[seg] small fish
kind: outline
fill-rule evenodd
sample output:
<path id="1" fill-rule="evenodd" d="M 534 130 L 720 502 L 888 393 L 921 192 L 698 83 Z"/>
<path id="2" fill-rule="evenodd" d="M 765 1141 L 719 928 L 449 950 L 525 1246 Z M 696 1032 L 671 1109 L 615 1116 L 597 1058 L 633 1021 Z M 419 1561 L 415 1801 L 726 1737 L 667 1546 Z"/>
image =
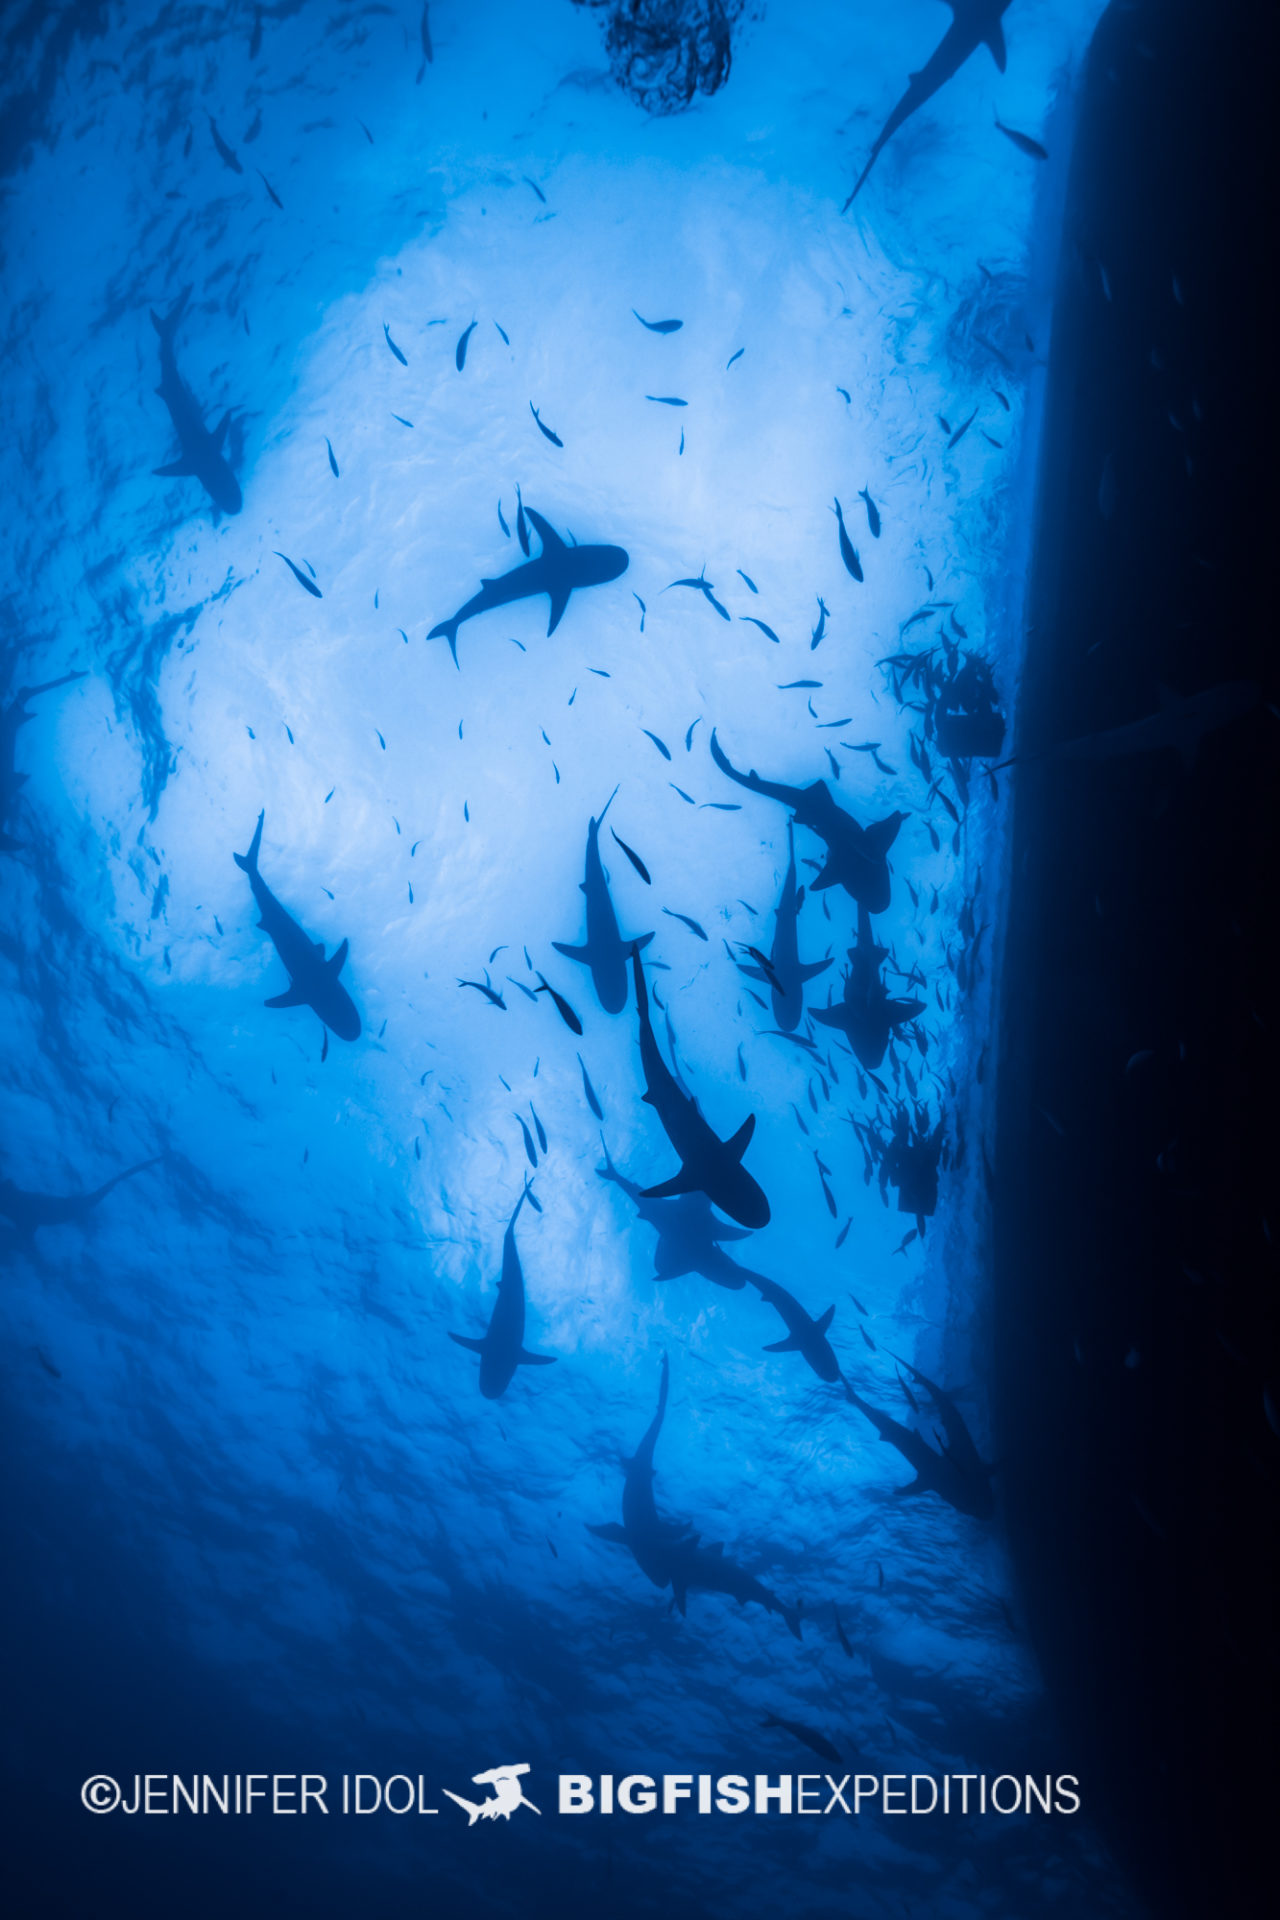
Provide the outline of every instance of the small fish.
<path id="1" fill-rule="evenodd" d="M 564 443 L 558 435 L 542 422 L 537 408 L 530 402 L 530 410 L 540 431 L 549 442 L 559 448 L 563 448 Z"/>
<path id="2" fill-rule="evenodd" d="M 682 456 L 685 449 L 685 435 L 682 427 L 678 451 L 678 455 Z"/>
<path id="3" fill-rule="evenodd" d="M 737 571 L 739 575 L 753 594 L 758 594 L 758 588 L 752 579 L 740 567 Z"/>
<path id="4" fill-rule="evenodd" d="M 271 199 L 279 210 L 283 210 L 283 203 L 279 198 L 270 182 L 260 169 L 256 169 Z"/>
<path id="5" fill-rule="evenodd" d="M 221 136 L 212 115 L 208 115 L 213 142 L 219 155 L 230 170 L 239 175 L 243 175 L 243 168 L 236 155 Z"/>
<path id="6" fill-rule="evenodd" d="M 34 1349 L 35 1354 L 44 1371 L 53 1378 L 59 1379 L 63 1377 L 59 1369 L 38 1344 Z"/>
<path id="7" fill-rule="evenodd" d="M 516 525 L 518 541 L 522 551 L 527 557 L 530 553 L 530 540 L 527 519 L 523 505 L 519 483 L 517 483 L 517 512 Z"/>
<path id="8" fill-rule="evenodd" d="M 505 1001 L 501 994 L 486 979 L 485 983 L 463 979 L 458 979 L 458 986 L 463 987 L 471 987 L 478 991 L 487 998 L 490 1002 L 501 1010 L 507 1010 Z"/>
<path id="9" fill-rule="evenodd" d="M 339 477 L 340 471 L 338 463 L 330 440 L 326 436 L 326 444 L 328 451 L 328 458 L 331 471 L 334 477 Z"/>
<path id="10" fill-rule="evenodd" d="M 869 529 L 873 538 L 879 538 L 881 531 L 881 521 L 878 509 L 871 497 L 867 488 L 860 490 L 859 497 L 863 499 L 865 505 Z"/>
<path id="11" fill-rule="evenodd" d="M 894 1249 L 894 1256 L 904 1254 L 906 1249 L 918 1236 L 918 1230 L 913 1228 L 904 1237 L 899 1246 Z"/>
<path id="12" fill-rule="evenodd" d="M 767 623 L 753 616 L 739 616 L 740 620 L 757 626 L 769 640 L 776 644 L 780 644 L 779 636 Z"/>
<path id="13" fill-rule="evenodd" d="M 996 118 L 995 125 L 1024 155 L 1042 161 L 1047 161 L 1049 157 L 1047 150 L 1042 144 L 1027 134 L 1009 127 Z"/>
<path id="14" fill-rule="evenodd" d="M 740 803 L 716 802 L 700 803 L 702 809 L 729 811 L 735 811 L 742 810 Z M 678 792 L 682 790 L 676 788 Z"/>
<path id="15" fill-rule="evenodd" d="M 638 874 L 646 885 L 651 884 L 651 876 L 647 867 L 638 854 L 624 841 L 617 835 L 615 830 L 611 826 L 611 834 L 617 844 L 627 857 Z"/>
<path id="16" fill-rule="evenodd" d="M 877 1351 L 876 1343 L 872 1339 L 863 1326 L 859 1325 L 858 1330 L 868 1349 L 873 1352 Z"/>
<path id="17" fill-rule="evenodd" d="M 256 59 L 262 45 L 263 24 L 261 8 L 255 8 L 254 24 L 249 47 L 249 56 L 251 60 Z"/>
<path id="18" fill-rule="evenodd" d="M 838 1609 L 833 1602 L 833 1613 L 836 1630 L 839 1641 L 847 1657 L 853 1658 L 853 1651 L 840 1620 Z"/>
<path id="19" fill-rule="evenodd" d="M 661 334 L 670 334 L 682 328 L 683 324 L 682 320 L 676 319 L 667 319 L 656 322 L 651 322 L 645 319 L 633 307 L 632 311 L 634 315 L 646 329 Z"/>
<path id="20" fill-rule="evenodd" d="M 835 390 L 841 395 L 847 405 L 851 405 L 851 396 L 848 390 L 838 385 Z"/>
<path id="21" fill-rule="evenodd" d="M 737 1064 L 741 1080 L 745 1082 L 747 1078 L 747 1069 L 741 1042 L 737 1046 Z"/>
<path id="22" fill-rule="evenodd" d="M 508 982 L 518 988 L 527 997 L 536 1004 L 536 996 L 535 992 L 520 981 L 511 976 L 507 976 Z"/>
<path id="23" fill-rule="evenodd" d="M 835 1244 L 836 1250 L 839 1250 L 843 1245 L 848 1235 L 852 1222 L 852 1216 L 850 1216 L 841 1229 L 837 1237 Z"/>
<path id="24" fill-rule="evenodd" d="M 558 1551 L 548 1535 L 546 1538 L 546 1543 L 553 1557 L 558 1560 L 559 1556 Z"/>
<path id="25" fill-rule="evenodd" d="M 371 146 L 375 144 L 373 135 L 365 123 L 361 120 L 357 118 L 357 123 L 361 128 Z"/>
<path id="26" fill-rule="evenodd" d="M 818 595 L 818 602 L 820 613 L 818 624 L 811 634 L 810 650 L 815 650 L 822 640 L 825 634 L 825 629 L 828 616 L 828 611 L 822 598 Z"/>
<path id="27" fill-rule="evenodd" d="M 384 322 L 384 335 L 389 349 L 400 364 L 407 366 L 408 364 L 406 356 L 392 338 L 389 331 L 389 325 Z"/>
<path id="28" fill-rule="evenodd" d="M 429 0 L 423 0 L 423 4 L 420 25 L 420 37 L 423 53 L 423 58 L 418 71 L 415 84 L 420 84 L 425 72 L 426 66 L 433 63 L 433 48 L 429 26 Z"/>
<path id="29" fill-rule="evenodd" d="M 503 327 L 495 321 L 494 324 L 502 339 L 505 344 L 510 345 L 510 340 L 509 336 Z"/>
<path id="30" fill-rule="evenodd" d="M 633 590 L 633 595 L 640 607 L 641 613 L 640 631 L 643 635 L 645 628 L 645 622 L 647 610 L 646 605 L 642 598 Z"/>
<path id="31" fill-rule="evenodd" d="M 473 320 L 460 336 L 455 349 L 455 368 L 460 372 L 464 370 L 466 363 L 469 340 L 477 325 L 477 321 Z"/>
<path id="32" fill-rule="evenodd" d="M 537 974 L 539 985 L 534 991 L 538 993 L 546 992 L 550 995 L 565 1025 L 576 1035 L 580 1037 L 583 1031 L 582 1024 L 571 1006 L 559 993 L 546 982 L 544 976 Z"/>
<path id="33" fill-rule="evenodd" d="M 545 1155 L 548 1147 L 547 1137 L 543 1126 L 531 1102 L 530 1103 L 530 1111 L 541 1150 Z"/>
<path id="34" fill-rule="evenodd" d="M 527 1124 L 521 1115 L 514 1114 L 521 1128 L 526 1154 L 531 1166 L 536 1169 L 538 1165 L 538 1155 Z"/>
<path id="35" fill-rule="evenodd" d="M 951 433 L 948 443 L 948 448 L 954 448 L 964 436 L 976 418 L 978 409 L 976 407 L 973 412 L 964 422 Z"/>
<path id="36" fill-rule="evenodd" d="M 740 348 L 732 355 L 726 365 L 726 372 L 743 354 L 746 348 Z"/>
<path id="37" fill-rule="evenodd" d="M 505 537 L 510 537 L 510 529 L 504 517 L 500 500 L 497 505 L 497 511 L 500 524 Z"/>
<path id="38" fill-rule="evenodd" d="M 674 783 L 668 783 L 686 803 L 693 805 L 697 804 L 687 792 Z"/>
<path id="39" fill-rule="evenodd" d="M 316 583 L 300 570 L 292 560 L 278 550 L 273 550 L 277 556 L 283 559 L 299 583 L 309 594 L 318 599 L 323 598 L 322 592 Z"/>
<path id="40" fill-rule="evenodd" d="M 582 1077 L 584 1093 L 589 1109 L 598 1120 L 603 1120 L 603 1112 L 599 1101 L 580 1055 L 578 1056 Z"/>
<path id="41" fill-rule="evenodd" d="M 523 183 L 528 185 L 542 204 L 547 204 L 545 194 L 538 184 L 527 176 L 521 176 Z"/>
<path id="42" fill-rule="evenodd" d="M 839 545 L 841 557 L 846 569 L 855 581 L 862 583 L 864 576 L 859 558 L 846 530 L 840 502 L 837 497 L 834 508 L 839 524 Z"/>
<path id="43" fill-rule="evenodd" d="M 674 407 L 686 407 L 689 403 L 682 398 L 671 396 L 657 396 L 646 394 L 646 399 L 653 403 L 666 405 Z"/>
<path id="44" fill-rule="evenodd" d="M 653 743 L 668 762 L 672 757 L 670 751 L 665 744 L 658 736 L 648 729 L 641 729 Z"/>
<path id="45" fill-rule="evenodd" d="M 694 919 L 682 913 L 663 907 L 663 913 L 684 923 L 700 940 L 707 941 L 708 937 L 701 925 Z"/>

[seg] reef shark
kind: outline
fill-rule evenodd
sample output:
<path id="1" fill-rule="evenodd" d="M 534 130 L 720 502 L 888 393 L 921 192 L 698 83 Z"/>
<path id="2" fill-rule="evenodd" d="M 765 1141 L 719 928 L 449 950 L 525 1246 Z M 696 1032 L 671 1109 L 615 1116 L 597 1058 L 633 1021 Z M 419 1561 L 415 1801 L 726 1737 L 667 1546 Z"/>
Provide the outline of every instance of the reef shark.
<path id="1" fill-rule="evenodd" d="M 31 1239 L 39 1228 L 82 1221 L 117 1185 L 159 1162 L 164 1156 L 156 1155 L 126 1168 L 95 1189 L 86 1193 L 57 1195 L 24 1191 L 8 1178 L 0 1179 L 0 1213 L 11 1221 L 22 1239 Z"/>
<path id="2" fill-rule="evenodd" d="M 764 780 L 753 769 L 744 775 L 732 766 L 720 747 L 713 729 L 709 747 L 716 765 L 731 779 L 748 790 L 777 800 L 791 809 L 794 820 L 811 829 L 827 845 L 827 863 L 811 884 L 812 892 L 840 885 L 871 913 L 883 913 L 890 904 L 891 887 L 887 857 L 906 815 L 898 811 L 864 828 L 838 805 L 822 780 L 803 788 Z"/>
<path id="3" fill-rule="evenodd" d="M 641 1197 L 649 1201 L 699 1191 L 731 1218 L 748 1229 L 766 1226 L 771 1216 L 768 1198 L 741 1163 L 754 1131 L 756 1117 L 752 1113 L 728 1141 L 721 1141 L 701 1114 L 694 1098 L 682 1090 L 663 1060 L 654 1036 L 639 949 L 632 945 L 632 962 L 639 1026 L 639 1043 L 646 1090 L 642 1099 L 652 1107 L 681 1161 L 680 1172 L 664 1182 L 644 1190 Z"/>
<path id="4" fill-rule="evenodd" d="M 361 1034 L 361 1018 L 339 978 L 348 956 L 349 943 L 345 938 L 329 959 L 324 958 L 324 942 L 312 942 L 270 891 L 260 875 L 258 865 L 265 813 L 260 812 L 248 854 L 233 854 L 236 865 L 247 873 L 261 916 L 258 925 L 267 932 L 290 976 L 289 990 L 264 1002 L 269 1009 L 310 1006 L 329 1030 L 344 1040 L 355 1041 Z"/>
<path id="5" fill-rule="evenodd" d="M 457 630 L 461 624 L 485 612 L 546 593 L 551 603 L 547 634 L 554 634 L 574 590 L 615 580 L 628 568 L 629 556 L 625 550 L 611 545 L 569 546 L 539 513 L 525 506 L 524 514 L 540 536 L 541 554 L 495 579 L 482 579 L 481 588 L 453 617 L 439 623 L 427 634 L 427 639 L 446 638 L 457 667 Z"/>
<path id="6" fill-rule="evenodd" d="M 888 952 L 874 941 L 867 908 L 858 905 L 857 944 L 849 950 L 850 968 L 844 979 L 842 1000 L 837 1005 L 810 1009 L 813 1019 L 844 1034 L 859 1064 L 873 1072 L 882 1064 L 891 1034 L 923 1013 L 926 1004 L 918 999 L 901 1000 L 890 996 L 881 979 L 881 965 Z"/>
<path id="7" fill-rule="evenodd" d="M 899 1497 L 932 1491 L 957 1511 L 978 1519 L 989 1519 L 996 1509 L 989 1479 L 994 1469 L 983 1463 L 953 1399 L 908 1362 L 901 1362 L 928 1393 L 943 1427 L 945 1445 L 938 1451 L 921 1435 L 867 1403 L 845 1382 L 846 1398 L 874 1424 L 882 1440 L 894 1446 L 915 1470 L 915 1480 L 894 1490 Z"/>
<path id="8" fill-rule="evenodd" d="M 658 1237 L 654 1253 L 654 1281 L 664 1282 L 693 1272 L 728 1290 L 741 1290 L 749 1279 L 755 1281 L 763 1278 L 735 1262 L 723 1249 L 722 1243 L 751 1238 L 750 1230 L 723 1222 L 715 1213 L 706 1195 L 700 1191 L 658 1200 L 645 1200 L 640 1186 L 617 1171 L 605 1145 L 605 1165 L 596 1169 L 598 1176 L 615 1184 L 633 1201 L 640 1219 L 653 1228 Z"/>
<path id="9" fill-rule="evenodd" d="M 35 716 L 27 710 L 27 703 L 37 696 L 85 676 L 83 669 L 68 673 L 48 682 L 18 688 L 6 707 L 0 713 L 0 853 L 12 853 L 20 850 L 21 844 L 6 832 L 6 823 L 10 818 L 20 789 L 28 777 L 16 770 L 16 745 L 19 729 Z"/>
<path id="10" fill-rule="evenodd" d="M 160 341 L 161 379 L 156 391 L 167 407 L 181 448 L 180 458 L 153 471 L 163 477 L 196 476 L 216 506 L 229 515 L 239 512 L 242 505 L 242 491 L 222 452 L 231 420 L 229 410 L 212 434 L 204 426 L 202 410 L 178 371 L 172 340 L 192 289 L 187 287 L 163 319 L 152 309 L 151 320 Z"/>
<path id="11" fill-rule="evenodd" d="M 721 1545 L 704 1546 L 689 1523 L 665 1521 L 658 1515 L 653 1491 L 654 1453 L 665 1415 L 669 1383 L 668 1359 L 664 1352 L 657 1411 L 631 1461 L 626 1464 L 622 1500 L 623 1523 L 588 1524 L 588 1530 L 601 1539 L 626 1546 L 643 1572 L 659 1590 L 670 1586 L 682 1616 L 686 1614 L 688 1592 L 695 1590 L 721 1592 L 743 1603 L 753 1602 L 782 1616 L 796 1639 L 801 1637 L 799 1608 L 788 1608 L 767 1588 L 726 1556 Z"/>
<path id="12" fill-rule="evenodd" d="M 816 1321 L 791 1293 L 776 1283 L 758 1276 L 752 1276 L 753 1283 L 762 1296 L 778 1313 L 788 1330 L 787 1337 L 764 1348 L 767 1353 L 800 1352 L 821 1380 L 836 1385 L 842 1378 L 838 1362 L 826 1336 L 834 1315 L 834 1306 L 828 1307 Z"/>
<path id="13" fill-rule="evenodd" d="M 450 1332 L 449 1337 L 458 1345 L 480 1355 L 479 1385 L 482 1396 L 493 1401 L 502 1397 L 520 1365 L 546 1366 L 554 1363 L 556 1357 L 529 1353 L 523 1346 L 526 1310 L 524 1281 L 515 1240 L 515 1223 L 530 1189 L 527 1182 L 508 1222 L 504 1237 L 502 1265 L 497 1298 L 485 1337 L 478 1339 Z"/>
<path id="14" fill-rule="evenodd" d="M 946 0 L 953 15 L 952 23 L 930 59 L 920 71 L 909 76 L 908 88 L 888 118 L 842 211 L 846 211 L 861 189 L 883 147 L 906 120 L 953 78 L 982 44 L 988 47 L 1000 72 L 1005 72 L 1007 57 L 1002 18 L 1013 0 Z"/>
<path id="15" fill-rule="evenodd" d="M 580 888 L 586 899 L 587 943 L 581 947 L 553 941 L 555 950 L 574 961 L 589 967 L 598 1001 L 605 1012 L 613 1014 L 625 1008 L 627 997 L 627 956 L 629 949 L 642 950 L 654 937 L 651 932 L 624 943 L 619 930 L 598 845 L 598 834 L 617 790 L 616 786 L 600 816 L 589 821 L 584 880 Z"/>
<path id="16" fill-rule="evenodd" d="M 798 1028 L 804 1010 L 803 986 L 833 964 L 830 957 L 814 963 L 800 963 L 798 951 L 798 913 L 803 902 L 804 887 L 797 888 L 793 824 L 788 822 L 789 863 L 775 914 L 769 971 L 758 965 L 739 969 L 747 976 L 769 984 L 774 1017 L 777 1025 L 786 1034 Z"/>

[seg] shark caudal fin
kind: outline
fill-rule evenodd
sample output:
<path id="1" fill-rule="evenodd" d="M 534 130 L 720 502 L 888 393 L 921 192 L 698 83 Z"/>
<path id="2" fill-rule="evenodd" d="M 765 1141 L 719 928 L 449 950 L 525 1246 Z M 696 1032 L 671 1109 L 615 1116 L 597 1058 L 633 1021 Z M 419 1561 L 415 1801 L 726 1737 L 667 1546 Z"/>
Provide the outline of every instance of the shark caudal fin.
<path id="1" fill-rule="evenodd" d="M 442 637 L 447 639 L 455 666 L 460 670 L 457 653 L 457 636 L 459 621 L 455 618 L 440 623 L 425 636 L 429 640 Z"/>
<path id="2" fill-rule="evenodd" d="M 166 315 L 162 317 L 152 310 L 150 315 L 153 326 L 162 343 L 171 342 L 178 324 L 181 319 L 192 289 L 189 285 L 183 290 Z"/>
<path id="3" fill-rule="evenodd" d="M 470 1351 L 480 1353 L 484 1351 L 485 1344 L 484 1339 L 462 1336 L 450 1331 L 447 1336 L 458 1345 Z"/>
<path id="4" fill-rule="evenodd" d="M 482 1805 L 471 1802 L 447 1789 L 443 1789 L 446 1795 L 467 1812 L 469 1828 L 482 1813 Z"/>
<path id="5" fill-rule="evenodd" d="M 263 809 L 259 814 L 256 827 L 248 853 L 244 855 L 236 853 L 232 855 L 239 869 L 251 874 L 257 874 L 258 862 L 265 814 Z"/>

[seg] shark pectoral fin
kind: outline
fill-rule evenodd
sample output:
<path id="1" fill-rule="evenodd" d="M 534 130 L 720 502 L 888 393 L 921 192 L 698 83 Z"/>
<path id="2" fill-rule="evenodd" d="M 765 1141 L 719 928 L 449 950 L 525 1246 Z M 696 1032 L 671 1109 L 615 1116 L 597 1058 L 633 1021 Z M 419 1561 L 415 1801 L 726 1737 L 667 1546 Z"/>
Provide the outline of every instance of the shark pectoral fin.
<path id="1" fill-rule="evenodd" d="M 740 1161 L 752 1139 L 756 1123 L 754 1114 L 751 1114 L 725 1144 L 726 1150 Z"/>
<path id="2" fill-rule="evenodd" d="M 328 971 L 335 978 L 340 974 L 346 962 L 349 951 L 349 942 L 345 937 L 329 960 L 325 963 Z"/>
<path id="3" fill-rule="evenodd" d="M 823 891 L 839 884 L 839 876 L 833 872 L 833 863 L 828 862 L 821 872 L 812 879 L 809 884 L 811 892 Z"/>
<path id="4" fill-rule="evenodd" d="M 695 1176 L 682 1166 L 680 1171 L 667 1181 L 642 1191 L 639 1197 L 645 1199 L 665 1198 L 701 1191 Z"/>
<path id="5" fill-rule="evenodd" d="M 881 820 L 870 824 L 864 830 L 864 843 L 876 854 L 885 855 L 896 839 L 905 816 L 896 812 Z"/>
<path id="6" fill-rule="evenodd" d="M 832 1323 L 835 1309 L 833 1304 L 819 1318 L 815 1324 L 817 1333 L 825 1335 Z"/>
<path id="7" fill-rule="evenodd" d="M 799 969 L 799 976 L 802 983 L 816 977 L 826 970 L 832 963 L 832 959 L 829 955 L 826 959 L 817 962 L 801 965 Z"/>
<path id="8" fill-rule="evenodd" d="M 597 1537 L 618 1544 L 627 1544 L 627 1536 L 624 1528 L 617 1523 L 607 1523 L 599 1524 L 585 1523 L 588 1531 Z"/>
<path id="9" fill-rule="evenodd" d="M 635 938 L 630 944 L 633 950 L 637 952 L 642 950 L 649 945 L 655 936 L 653 932 L 649 932 Z"/>
<path id="10" fill-rule="evenodd" d="M 984 38 L 992 54 L 998 69 L 1002 73 L 1006 72 L 1007 58 L 1007 51 L 1002 24 L 998 20 Z"/>
<path id="11" fill-rule="evenodd" d="M 162 477 L 171 477 L 190 476 L 194 470 L 186 463 L 184 458 L 153 470 L 154 475 Z"/>
<path id="12" fill-rule="evenodd" d="M 789 1336 L 778 1342 L 767 1345 L 761 1350 L 770 1353 L 779 1353 L 799 1350 L 799 1340 L 793 1336 Z"/>
<path id="13" fill-rule="evenodd" d="M 817 1008 L 810 1007 L 808 1011 L 811 1017 L 820 1023 L 832 1027 L 839 1028 L 843 1024 L 841 1007 Z"/>
<path id="14" fill-rule="evenodd" d="M 214 448 L 217 452 L 221 453 L 228 432 L 231 416 L 229 409 L 224 415 L 219 425 L 212 436 Z"/>
<path id="15" fill-rule="evenodd" d="M 557 1356 L 550 1356 L 534 1354 L 521 1348 L 517 1361 L 517 1365 L 547 1366 L 556 1362 Z"/>
<path id="16" fill-rule="evenodd" d="M 557 589 L 551 591 L 550 598 L 551 604 L 547 632 L 548 636 L 554 633 L 560 622 L 567 607 L 571 589 Z"/>
<path id="17" fill-rule="evenodd" d="M 450 1331 L 448 1337 L 461 1347 L 478 1353 L 483 1352 L 485 1342 L 481 1339 L 459 1335 Z"/>
<path id="18" fill-rule="evenodd" d="M 553 941 L 552 944 L 554 949 L 563 956 L 580 963 L 589 964 L 589 948 L 585 946 L 577 946 Z"/>
<path id="19" fill-rule="evenodd" d="M 291 986 L 285 993 L 268 999 L 264 1002 L 264 1006 L 271 1009 L 283 1009 L 309 1004 L 305 993 L 296 986 Z"/>

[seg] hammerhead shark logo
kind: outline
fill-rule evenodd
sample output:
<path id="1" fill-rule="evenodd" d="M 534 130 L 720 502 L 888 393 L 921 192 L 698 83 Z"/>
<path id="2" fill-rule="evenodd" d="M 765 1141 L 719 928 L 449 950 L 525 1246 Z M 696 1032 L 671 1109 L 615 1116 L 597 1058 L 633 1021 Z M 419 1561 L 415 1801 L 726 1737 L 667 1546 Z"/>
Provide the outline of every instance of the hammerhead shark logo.
<path id="1" fill-rule="evenodd" d="M 473 1784 L 493 1787 L 492 1796 L 483 1801 L 474 1802 L 445 1789 L 446 1795 L 467 1812 L 469 1828 L 477 1819 L 492 1820 L 499 1818 L 509 1820 L 513 1812 L 522 1806 L 540 1815 L 540 1811 L 524 1794 L 520 1779 L 531 1771 L 528 1762 L 498 1766 L 473 1776 Z"/>

